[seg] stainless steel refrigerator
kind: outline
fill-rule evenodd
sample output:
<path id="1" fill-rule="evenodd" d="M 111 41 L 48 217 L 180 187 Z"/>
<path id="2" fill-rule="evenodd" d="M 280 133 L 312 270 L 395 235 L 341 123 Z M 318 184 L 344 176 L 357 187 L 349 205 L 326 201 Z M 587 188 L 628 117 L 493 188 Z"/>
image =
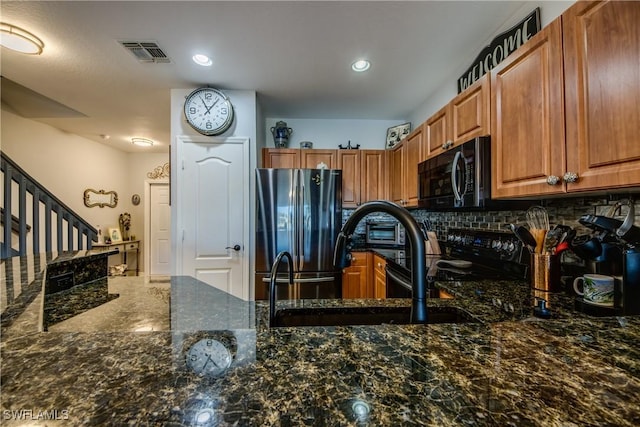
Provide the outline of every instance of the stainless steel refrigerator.
<path id="1" fill-rule="evenodd" d="M 256 225 L 256 299 L 267 299 L 269 294 L 269 276 L 273 261 L 279 252 L 287 251 L 292 255 L 294 272 L 294 286 L 288 286 L 287 264 L 283 263 L 280 268 L 276 295 L 278 299 L 333 298 L 341 298 L 341 271 L 333 268 L 333 251 L 337 235 L 341 228 L 342 214 L 342 178 L 340 170 L 318 169 L 256 169 L 256 194 L 257 202 Z"/>

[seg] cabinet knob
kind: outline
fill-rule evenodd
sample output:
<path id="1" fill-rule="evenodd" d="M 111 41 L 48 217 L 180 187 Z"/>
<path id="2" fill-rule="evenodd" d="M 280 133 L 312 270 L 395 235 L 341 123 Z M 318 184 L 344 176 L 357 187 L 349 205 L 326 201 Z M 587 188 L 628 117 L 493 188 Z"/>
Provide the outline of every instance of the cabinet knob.
<path id="1" fill-rule="evenodd" d="M 547 184 L 550 185 L 557 185 L 560 180 L 561 179 L 557 176 L 553 175 L 549 175 L 546 180 Z"/>
<path id="2" fill-rule="evenodd" d="M 447 149 L 447 142 L 446 142 L 442 144 L 442 148 L 443 150 Z"/>
<path id="3" fill-rule="evenodd" d="M 377 264 L 378 268 L 381 268 L 382 266 L 382 265 L 379 261 Z"/>
<path id="4" fill-rule="evenodd" d="M 573 172 L 566 172 L 563 176 L 563 180 L 568 183 L 573 183 L 577 181 L 579 177 L 577 173 Z"/>

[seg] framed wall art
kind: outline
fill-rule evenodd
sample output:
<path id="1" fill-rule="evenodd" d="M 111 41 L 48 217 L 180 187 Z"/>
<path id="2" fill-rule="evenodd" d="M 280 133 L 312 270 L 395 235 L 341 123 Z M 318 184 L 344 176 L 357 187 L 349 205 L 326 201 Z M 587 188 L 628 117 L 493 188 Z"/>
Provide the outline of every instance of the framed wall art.
<path id="1" fill-rule="evenodd" d="M 411 131 L 411 124 L 412 123 L 408 122 L 403 124 L 391 127 L 387 129 L 386 143 L 385 148 L 387 149 L 391 149 L 407 136 L 408 136 Z"/>

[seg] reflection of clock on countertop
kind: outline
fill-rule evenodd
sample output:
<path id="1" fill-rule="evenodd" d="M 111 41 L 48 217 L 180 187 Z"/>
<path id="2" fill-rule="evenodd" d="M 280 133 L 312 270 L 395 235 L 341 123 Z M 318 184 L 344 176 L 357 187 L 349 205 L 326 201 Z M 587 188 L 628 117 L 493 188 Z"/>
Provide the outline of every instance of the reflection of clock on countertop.
<path id="1" fill-rule="evenodd" d="M 214 331 L 206 333 L 199 333 L 190 337 L 184 341 L 183 348 L 184 361 L 188 369 L 198 375 L 206 377 L 216 377 L 222 375 L 231 365 L 237 353 L 237 341 L 234 336 L 227 331 Z"/>
<path id="2" fill-rule="evenodd" d="M 213 88 L 204 87 L 195 90 L 189 94 L 186 98 L 184 106 L 184 112 L 187 122 L 198 132 L 204 135 L 211 136 L 222 134 L 230 127 L 233 121 L 234 115 L 233 107 L 228 97 L 221 91 Z"/>

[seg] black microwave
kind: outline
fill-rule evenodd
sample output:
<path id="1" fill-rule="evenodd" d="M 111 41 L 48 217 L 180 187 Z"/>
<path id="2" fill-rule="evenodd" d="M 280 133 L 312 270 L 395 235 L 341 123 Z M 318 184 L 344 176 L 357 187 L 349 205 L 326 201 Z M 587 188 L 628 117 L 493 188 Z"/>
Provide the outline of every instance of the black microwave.
<path id="1" fill-rule="evenodd" d="M 428 209 L 457 209 L 468 208 L 473 209 L 496 208 L 516 208 L 519 202 L 503 201 L 495 201 L 491 199 L 491 144 L 489 135 L 475 138 L 437 156 L 422 162 L 418 165 L 419 185 L 419 206 Z"/>

